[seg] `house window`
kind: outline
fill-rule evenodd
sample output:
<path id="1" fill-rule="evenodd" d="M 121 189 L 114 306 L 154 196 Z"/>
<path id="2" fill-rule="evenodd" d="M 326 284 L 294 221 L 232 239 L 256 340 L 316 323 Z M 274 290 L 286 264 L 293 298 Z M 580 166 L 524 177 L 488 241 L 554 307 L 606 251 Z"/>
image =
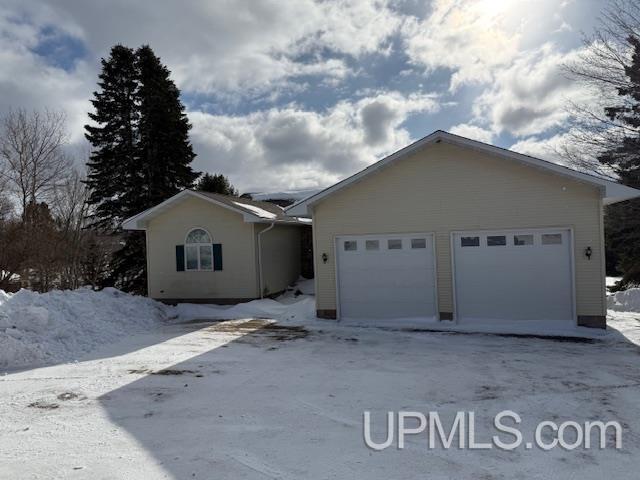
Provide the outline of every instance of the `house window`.
<path id="1" fill-rule="evenodd" d="M 400 239 L 389 239 L 388 242 L 388 248 L 389 250 L 402 249 L 402 240 Z"/>
<path id="2" fill-rule="evenodd" d="M 357 241 L 345 241 L 344 244 L 344 250 L 347 251 L 356 251 L 357 249 Z"/>
<path id="3" fill-rule="evenodd" d="M 414 238 L 416 239 L 411 239 L 411 248 L 414 249 L 425 249 L 426 247 L 426 239 L 422 238 Z"/>
<path id="4" fill-rule="evenodd" d="M 197 228 L 190 231 L 186 237 L 185 248 L 185 270 L 190 271 L 209 271 L 213 270 L 213 249 L 211 237 L 204 229 Z"/>
<path id="5" fill-rule="evenodd" d="M 542 234 L 541 241 L 542 245 L 549 245 L 562 244 L 562 234 L 557 233 L 559 234 Z"/>
<path id="6" fill-rule="evenodd" d="M 525 235 L 514 235 L 514 245 L 518 246 L 529 245 L 533 245 L 533 235 L 529 234 Z"/>
<path id="7" fill-rule="evenodd" d="M 476 247 L 480 245 L 480 241 L 478 236 L 467 236 L 465 237 L 461 237 L 461 247 Z"/>
<path id="8" fill-rule="evenodd" d="M 487 236 L 487 246 L 505 246 L 506 244 L 506 236 L 502 235 L 498 235 L 500 236 Z"/>
<path id="9" fill-rule="evenodd" d="M 366 250 L 379 250 L 379 240 L 366 240 L 365 245 Z"/>

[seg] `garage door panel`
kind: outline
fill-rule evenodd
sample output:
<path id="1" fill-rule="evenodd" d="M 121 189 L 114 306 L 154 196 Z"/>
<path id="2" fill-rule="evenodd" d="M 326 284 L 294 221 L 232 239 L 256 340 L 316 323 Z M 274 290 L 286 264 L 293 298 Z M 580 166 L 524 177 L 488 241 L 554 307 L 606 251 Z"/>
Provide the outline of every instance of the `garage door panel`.
<path id="1" fill-rule="evenodd" d="M 339 297 L 341 316 L 348 318 L 434 317 L 435 313 L 435 290 L 433 249 L 431 236 L 425 234 L 393 235 L 344 236 L 337 239 L 338 278 Z M 413 238 L 424 239 L 416 243 L 426 248 L 411 248 Z M 400 240 L 401 249 L 389 249 L 389 240 L 396 244 Z M 367 250 L 367 240 L 380 247 L 376 250 Z M 349 249 L 345 248 L 345 242 L 349 242 Z"/>
<path id="2" fill-rule="evenodd" d="M 454 235 L 454 251 L 457 315 L 463 319 L 494 319 L 569 320 L 573 318 L 573 301 L 570 230 L 551 230 L 545 231 L 491 232 L 477 233 L 467 232 Z M 489 246 L 488 236 L 505 236 L 507 245 Z M 532 244 L 516 245 L 514 239 L 516 235 L 531 236 Z M 477 246 L 463 246 L 462 237 L 466 237 L 467 244 L 475 244 L 471 239 L 478 237 Z M 543 244 L 544 240 L 557 241 L 560 234 L 561 243 Z M 552 236 L 543 240 L 544 235 Z"/>

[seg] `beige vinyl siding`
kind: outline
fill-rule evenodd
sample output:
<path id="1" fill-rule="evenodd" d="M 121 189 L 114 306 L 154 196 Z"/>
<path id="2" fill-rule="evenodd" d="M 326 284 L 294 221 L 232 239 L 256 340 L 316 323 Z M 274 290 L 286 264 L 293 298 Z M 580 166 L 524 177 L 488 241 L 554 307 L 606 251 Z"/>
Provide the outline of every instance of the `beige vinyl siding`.
<path id="1" fill-rule="evenodd" d="M 300 274 L 301 252 L 301 226 L 276 225 L 274 228 L 264 233 L 261 239 L 262 246 L 263 280 L 263 286 L 267 295 L 280 292 L 297 280 Z M 266 229 L 270 225 L 256 224 L 256 233 Z"/>
<path id="2" fill-rule="evenodd" d="M 151 220 L 147 228 L 148 270 L 149 296 L 158 299 L 220 299 L 254 298 L 258 296 L 253 223 L 245 223 L 242 215 L 198 198 L 188 197 L 181 202 Z M 175 245 L 185 245 L 185 237 L 190 230 L 197 227 L 205 228 L 212 237 L 213 243 L 222 243 L 223 271 L 176 271 Z"/>
<path id="3" fill-rule="evenodd" d="M 372 174 L 323 200 L 313 207 L 317 302 L 318 310 L 336 309 L 336 286 L 334 240 L 338 235 L 419 232 L 435 232 L 438 302 L 440 312 L 453 312 L 453 301 L 451 246 L 451 231 L 557 227 L 571 227 L 574 233 L 577 315 L 602 315 L 606 314 L 604 298 L 603 241 L 601 226 L 602 205 L 599 191 L 596 187 L 509 160 L 445 143 L 428 146 L 409 157 Z M 594 252 L 591 260 L 586 259 L 582 252 L 589 245 Z M 323 264 L 320 257 L 327 252 L 328 262 Z"/>

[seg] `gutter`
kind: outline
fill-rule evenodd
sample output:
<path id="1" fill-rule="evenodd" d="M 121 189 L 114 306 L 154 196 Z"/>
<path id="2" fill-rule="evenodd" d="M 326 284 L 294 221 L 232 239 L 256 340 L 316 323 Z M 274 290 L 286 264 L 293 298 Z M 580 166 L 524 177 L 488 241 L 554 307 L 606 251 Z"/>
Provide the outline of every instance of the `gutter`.
<path id="1" fill-rule="evenodd" d="M 262 235 L 275 227 L 275 221 L 273 221 L 269 227 L 265 229 L 258 233 L 257 238 L 258 236 L 258 255 L 259 277 L 259 282 L 260 298 L 262 299 L 264 298 L 263 281 L 263 275 L 262 252 Z"/>

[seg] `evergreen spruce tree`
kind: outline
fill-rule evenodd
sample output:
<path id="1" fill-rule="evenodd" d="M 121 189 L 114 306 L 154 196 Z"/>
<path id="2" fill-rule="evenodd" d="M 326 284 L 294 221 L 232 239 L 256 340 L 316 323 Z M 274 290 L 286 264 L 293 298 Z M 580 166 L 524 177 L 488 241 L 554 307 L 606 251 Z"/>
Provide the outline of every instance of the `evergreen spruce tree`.
<path id="1" fill-rule="evenodd" d="M 138 155 L 143 169 L 141 173 L 146 178 L 143 187 L 144 197 L 140 196 L 140 208 L 146 209 L 191 186 L 198 176 L 192 169 L 190 165 L 195 157 L 188 135 L 191 128 L 179 97 L 180 92 L 170 77 L 170 72 L 160 61 L 149 46 L 143 46 L 136 51 L 139 85 L 138 95 L 140 114 Z"/>
<path id="2" fill-rule="evenodd" d="M 626 127 L 627 133 L 618 146 L 599 158 L 600 162 L 612 168 L 619 176 L 622 183 L 635 188 L 640 188 L 640 126 L 640 39 L 631 35 L 627 40 L 632 50 L 631 62 L 625 67 L 625 73 L 629 81 L 627 85 L 618 89 L 618 94 L 621 98 L 621 104 L 606 108 L 606 114 L 609 119 Z M 615 288 L 620 289 L 640 285 L 640 199 L 634 199 L 607 207 L 605 218 L 605 226 L 607 250 L 607 273 L 613 273 L 617 270 L 623 273 L 623 279 Z"/>
<path id="3" fill-rule="evenodd" d="M 134 52 L 126 47 L 116 46 L 112 50 L 110 59 L 104 61 L 99 85 L 103 90 L 95 95 L 93 102 L 96 112 L 91 118 L 100 126 L 96 127 L 87 126 L 87 137 L 94 147 L 89 167 L 89 184 L 94 190 L 89 202 L 95 206 L 96 223 L 123 237 L 123 246 L 112 258 L 110 283 L 127 291 L 144 294 L 146 287 L 146 263 L 144 232 L 123 232 L 118 228 L 121 221 L 155 205 L 193 184 L 198 175 L 189 166 L 195 157 L 188 136 L 190 126 L 179 97 L 180 93 L 170 77 L 170 72 L 147 45 Z M 122 63 L 128 66 L 122 69 L 121 78 L 112 72 Z M 120 123 L 129 125 L 129 130 L 121 128 Z"/>
<path id="4" fill-rule="evenodd" d="M 134 181 L 130 177 L 135 169 L 133 163 L 136 156 L 136 133 L 138 114 L 136 102 L 137 87 L 134 50 L 117 44 L 112 48 L 108 60 L 102 59 L 102 71 L 99 76 L 98 85 L 101 91 L 94 93 L 93 105 L 95 112 L 88 115 L 98 125 L 85 125 L 86 137 L 92 146 L 92 152 L 88 164 L 87 184 L 91 191 L 89 202 L 94 207 L 92 217 L 94 226 L 108 231 L 112 230 L 133 211 L 126 194 L 131 190 L 130 184 Z"/>
<path id="5" fill-rule="evenodd" d="M 232 185 L 227 177 L 222 174 L 215 174 L 205 173 L 198 181 L 196 187 L 197 190 L 206 192 L 223 194 L 225 195 L 238 196 L 239 194 L 238 190 Z"/>

